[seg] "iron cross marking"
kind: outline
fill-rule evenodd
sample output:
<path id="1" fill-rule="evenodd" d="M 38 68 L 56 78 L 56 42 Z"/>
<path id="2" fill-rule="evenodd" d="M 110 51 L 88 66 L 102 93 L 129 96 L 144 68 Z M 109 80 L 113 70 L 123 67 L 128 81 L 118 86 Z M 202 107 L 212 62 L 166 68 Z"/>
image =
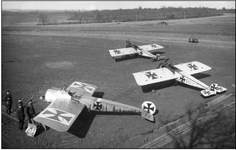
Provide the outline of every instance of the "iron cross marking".
<path id="1" fill-rule="evenodd" d="M 210 93 L 210 91 L 204 91 L 204 93 L 209 95 Z"/>
<path id="2" fill-rule="evenodd" d="M 184 82 L 185 80 L 184 76 L 181 76 L 180 78 L 181 82 Z"/>
<path id="3" fill-rule="evenodd" d="M 68 122 L 70 121 L 72 117 L 66 116 L 61 115 L 63 114 L 67 114 L 65 112 L 61 111 L 55 109 L 56 113 L 56 114 L 51 112 L 51 111 L 46 110 L 43 114 L 47 115 L 48 114 L 54 115 L 50 117 L 50 116 L 46 118 L 50 118 L 56 121 L 62 122 L 61 121 L 59 118 L 60 117 L 64 119 Z"/>
<path id="4" fill-rule="evenodd" d="M 158 47 L 157 46 L 153 44 L 151 46 L 154 48 Z"/>
<path id="5" fill-rule="evenodd" d="M 198 68 L 195 64 L 191 64 L 191 63 L 187 65 L 190 69 L 198 70 Z"/>
<path id="6" fill-rule="evenodd" d="M 148 113 L 150 113 L 150 110 L 154 111 L 154 107 L 153 106 L 152 108 L 150 103 L 147 103 L 148 106 L 146 107 L 145 105 L 143 109 L 147 110 Z"/>
<path id="7" fill-rule="evenodd" d="M 73 85 L 76 86 L 77 86 L 85 90 L 86 91 L 90 90 L 88 91 L 91 92 L 93 91 L 93 87 L 86 85 L 81 83 L 81 85 L 77 84 Z"/>
<path id="8" fill-rule="evenodd" d="M 214 84 L 212 84 L 210 88 L 211 91 L 214 91 L 216 89 L 216 85 Z"/>
<path id="9" fill-rule="evenodd" d="M 95 110 L 101 110 L 102 106 L 103 105 L 99 102 L 95 102 L 94 104 Z"/>
<path id="10" fill-rule="evenodd" d="M 155 73 L 147 72 L 145 75 L 149 78 L 153 79 L 157 79 L 158 77 Z"/>
<path id="11" fill-rule="evenodd" d="M 121 53 L 120 50 L 114 50 L 114 53 L 119 54 Z"/>

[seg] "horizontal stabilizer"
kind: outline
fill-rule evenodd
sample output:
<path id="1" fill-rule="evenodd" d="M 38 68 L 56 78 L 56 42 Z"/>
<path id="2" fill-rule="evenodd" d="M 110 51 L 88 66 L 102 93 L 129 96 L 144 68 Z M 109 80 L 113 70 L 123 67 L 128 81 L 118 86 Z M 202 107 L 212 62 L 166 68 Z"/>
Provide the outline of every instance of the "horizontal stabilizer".
<path id="1" fill-rule="evenodd" d="M 221 86 L 218 86 L 216 89 L 217 93 L 222 93 L 226 91 L 227 91 L 227 89 Z"/>
<path id="2" fill-rule="evenodd" d="M 149 113 L 145 111 L 142 111 L 141 114 L 142 117 L 150 121 L 154 122 L 155 121 L 154 116 Z"/>
<path id="3" fill-rule="evenodd" d="M 216 95 L 216 91 L 212 91 L 208 89 L 204 89 L 206 90 L 202 90 L 201 93 L 204 97 L 208 97 L 214 95 Z"/>
<path id="4" fill-rule="evenodd" d="M 201 91 L 201 93 L 204 97 L 208 97 L 212 95 L 214 95 L 218 93 L 222 93 L 226 91 L 227 91 L 227 89 L 223 87 L 218 85 L 219 84 L 214 83 L 210 85 L 208 89 L 204 90 Z"/>

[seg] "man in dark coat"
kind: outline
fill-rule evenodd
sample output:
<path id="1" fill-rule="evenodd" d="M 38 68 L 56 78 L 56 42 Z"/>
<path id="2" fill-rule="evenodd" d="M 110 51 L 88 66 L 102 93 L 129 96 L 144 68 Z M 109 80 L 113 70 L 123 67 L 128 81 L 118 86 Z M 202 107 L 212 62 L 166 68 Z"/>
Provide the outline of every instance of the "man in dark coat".
<path id="1" fill-rule="evenodd" d="M 18 122 L 19 126 L 19 130 L 21 130 L 22 132 L 23 128 L 25 116 L 24 113 L 24 108 L 22 104 L 23 103 L 18 103 L 18 107 L 16 111 L 16 115 Z"/>
<path id="2" fill-rule="evenodd" d="M 35 116 L 36 112 L 35 114 L 35 110 L 32 104 L 32 100 L 31 99 L 25 108 L 25 114 L 27 118 L 29 123 L 32 123 L 33 120 L 32 120 Z"/>
<path id="3" fill-rule="evenodd" d="M 12 97 L 9 90 L 8 92 L 7 90 L 6 94 L 5 98 L 4 98 L 6 110 L 7 114 L 10 115 L 11 114 L 12 102 Z"/>
<path id="4" fill-rule="evenodd" d="M 132 47 L 132 45 L 130 41 L 130 39 L 126 41 L 126 48 Z"/>

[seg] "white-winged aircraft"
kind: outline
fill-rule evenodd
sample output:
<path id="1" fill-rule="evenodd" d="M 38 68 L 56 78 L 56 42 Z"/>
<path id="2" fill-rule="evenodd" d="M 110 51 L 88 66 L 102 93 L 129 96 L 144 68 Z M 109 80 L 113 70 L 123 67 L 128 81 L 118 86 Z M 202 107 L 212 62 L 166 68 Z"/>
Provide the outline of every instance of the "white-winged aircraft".
<path id="1" fill-rule="evenodd" d="M 62 132 L 68 131 L 71 126 L 76 119 L 85 107 L 90 111 L 116 112 L 123 112 L 136 113 L 141 114 L 141 116 L 150 121 L 154 122 L 154 116 L 152 115 L 156 112 L 156 107 L 153 103 L 149 101 L 145 101 L 140 108 L 104 99 L 95 97 L 92 96 L 95 91 L 97 87 L 94 85 L 76 81 L 71 84 L 66 90 L 62 89 L 48 89 L 45 95 L 45 100 L 50 104 L 41 112 L 34 118 L 34 120 L 55 130 Z"/>
<path id="2" fill-rule="evenodd" d="M 133 74 L 134 77 L 136 81 L 139 86 L 143 86 L 151 84 L 159 83 L 165 81 L 172 80 L 174 79 L 179 82 L 202 89 L 204 89 L 200 91 L 203 96 L 206 97 L 220 93 L 225 92 L 227 89 L 215 83 L 214 83 L 209 86 L 197 79 L 192 76 L 191 75 L 206 71 L 211 69 L 211 67 L 197 61 L 190 62 L 186 63 L 182 63 L 177 65 L 172 65 L 168 58 L 155 69 L 140 72 L 134 73 Z"/>
<path id="3" fill-rule="evenodd" d="M 158 53 L 157 49 L 158 50 L 163 48 L 164 47 L 156 44 L 153 44 L 138 46 L 134 44 L 130 43 L 130 41 L 126 41 L 126 48 L 115 49 L 109 50 L 109 52 L 112 58 L 115 59 L 126 58 L 128 56 L 142 56 L 151 58 L 154 61 L 158 61 L 166 56 L 160 56 L 160 54 L 161 52 Z M 157 52 L 157 54 L 155 55 L 151 53 Z"/>

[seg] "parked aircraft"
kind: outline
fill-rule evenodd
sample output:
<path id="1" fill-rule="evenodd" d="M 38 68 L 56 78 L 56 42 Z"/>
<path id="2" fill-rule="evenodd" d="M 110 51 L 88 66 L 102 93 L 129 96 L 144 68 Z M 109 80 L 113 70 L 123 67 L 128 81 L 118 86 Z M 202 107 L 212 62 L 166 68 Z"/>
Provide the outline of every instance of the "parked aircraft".
<path id="1" fill-rule="evenodd" d="M 202 91 L 201 89 L 201 94 L 205 97 L 206 97 L 220 93 L 225 92 L 227 89 L 215 83 L 214 83 L 209 86 L 197 79 L 192 76 L 191 75 L 206 71 L 211 69 L 211 67 L 197 61 L 189 62 L 176 65 L 172 65 L 168 58 L 162 63 L 157 67 L 157 69 L 150 70 L 134 73 L 133 74 L 136 81 L 138 85 L 143 86 L 147 85 L 161 82 L 174 79 L 179 82 L 203 89 Z"/>
<path id="2" fill-rule="evenodd" d="M 47 126 L 58 131 L 63 132 L 68 131 L 70 127 L 85 107 L 90 111 L 118 112 L 123 112 L 136 113 L 141 114 L 141 116 L 150 121 L 154 121 L 154 114 L 156 110 L 156 106 L 152 102 L 148 101 L 144 102 L 140 108 L 104 99 L 98 98 L 92 96 L 95 91 L 97 87 L 94 85 L 81 82 L 73 82 L 66 90 L 62 89 L 63 90 L 57 89 L 48 89 L 45 95 L 45 99 L 50 105 L 46 108 L 34 118 L 34 120 Z"/>
<path id="3" fill-rule="evenodd" d="M 155 44 L 146 45 L 138 46 L 134 44 L 130 43 L 130 41 L 126 41 L 126 48 L 117 49 L 109 50 L 110 54 L 111 55 L 113 59 L 125 58 L 129 56 L 138 56 L 138 55 L 151 58 L 154 61 L 158 61 L 163 58 L 166 56 L 162 56 L 159 54 L 164 52 L 159 52 L 156 50 L 164 48 L 162 46 Z M 157 52 L 157 54 L 155 55 L 151 53 Z"/>

